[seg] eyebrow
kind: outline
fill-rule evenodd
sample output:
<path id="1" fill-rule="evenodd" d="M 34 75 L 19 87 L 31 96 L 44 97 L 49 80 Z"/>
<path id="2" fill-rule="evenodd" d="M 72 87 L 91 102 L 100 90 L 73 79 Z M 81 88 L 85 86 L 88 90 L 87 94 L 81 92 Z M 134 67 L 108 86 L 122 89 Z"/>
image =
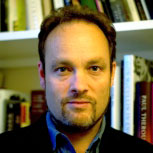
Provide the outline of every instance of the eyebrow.
<path id="1" fill-rule="evenodd" d="M 52 64 L 52 68 L 54 68 L 58 65 L 68 65 L 73 67 L 74 65 L 71 61 L 63 59 L 59 60 L 54 60 Z M 88 61 L 87 61 L 86 65 L 89 66 L 87 65 L 92 65 L 97 64 L 106 65 L 106 63 L 104 59 L 102 58 L 94 58 L 92 59 Z"/>

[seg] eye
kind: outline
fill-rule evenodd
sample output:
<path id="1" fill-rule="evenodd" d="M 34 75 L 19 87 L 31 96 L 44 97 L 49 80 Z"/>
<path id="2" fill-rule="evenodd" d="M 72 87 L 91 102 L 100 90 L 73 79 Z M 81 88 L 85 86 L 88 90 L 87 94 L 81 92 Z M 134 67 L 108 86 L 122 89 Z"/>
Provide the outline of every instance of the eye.
<path id="1" fill-rule="evenodd" d="M 89 69 L 95 72 L 99 71 L 100 70 L 101 70 L 99 66 L 91 66 Z"/>
<path id="2" fill-rule="evenodd" d="M 64 67 L 59 67 L 54 70 L 54 73 L 55 71 L 57 75 L 62 75 L 60 76 L 65 75 L 66 75 L 72 71 L 71 69 L 72 68 L 66 67 L 62 66 Z"/>

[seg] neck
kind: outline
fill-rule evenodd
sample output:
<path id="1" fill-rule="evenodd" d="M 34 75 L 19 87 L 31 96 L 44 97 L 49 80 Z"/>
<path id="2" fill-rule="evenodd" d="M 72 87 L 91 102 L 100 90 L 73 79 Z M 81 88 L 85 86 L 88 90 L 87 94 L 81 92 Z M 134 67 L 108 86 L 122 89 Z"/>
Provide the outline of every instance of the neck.
<path id="1" fill-rule="evenodd" d="M 71 133 L 64 131 L 60 131 L 63 133 L 68 137 L 72 144 L 76 152 L 77 153 L 85 153 L 85 152 L 88 148 L 90 144 L 95 137 L 98 132 L 102 122 L 102 117 L 93 127 L 85 131 L 79 132 Z"/>

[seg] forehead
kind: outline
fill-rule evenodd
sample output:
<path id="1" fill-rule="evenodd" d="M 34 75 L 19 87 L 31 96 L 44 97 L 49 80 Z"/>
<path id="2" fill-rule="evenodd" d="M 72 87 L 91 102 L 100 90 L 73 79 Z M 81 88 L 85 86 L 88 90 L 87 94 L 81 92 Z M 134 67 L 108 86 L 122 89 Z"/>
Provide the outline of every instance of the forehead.
<path id="1" fill-rule="evenodd" d="M 75 21 L 70 22 L 66 23 L 63 23 L 55 28 L 48 36 L 45 43 L 45 58 L 52 57 L 56 58 L 58 55 L 58 58 L 62 57 L 63 58 L 75 56 L 77 58 L 81 57 L 87 59 L 89 55 L 90 58 L 96 56 L 103 56 L 102 58 L 108 57 L 109 53 L 109 47 L 107 39 L 104 34 L 98 26 L 92 23 L 91 23 L 84 21 L 77 20 Z"/>

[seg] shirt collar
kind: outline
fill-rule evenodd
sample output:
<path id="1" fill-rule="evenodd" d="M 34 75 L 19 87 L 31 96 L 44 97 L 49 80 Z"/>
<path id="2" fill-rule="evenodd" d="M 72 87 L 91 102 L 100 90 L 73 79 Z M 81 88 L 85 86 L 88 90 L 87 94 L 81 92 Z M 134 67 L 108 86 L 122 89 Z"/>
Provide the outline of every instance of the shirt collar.
<path id="1" fill-rule="evenodd" d="M 60 135 L 63 137 L 65 135 L 63 134 L 57 130 L 54 124 L 51 119 L 49 110 L 46 115 L 46 120 L 49 133 L 53 149 L 55 151 L 56 148 L 57 136 Z M 105 116 L 104 115 L 101 126 L 99 130 L 99 131 L 94 139 L 90 145 L 88 149 L 89 151 L 95 142 L 100 141 L 104 132 L 106 124 Z M 65 138 L 67 139 L 66 135 Z"/>

